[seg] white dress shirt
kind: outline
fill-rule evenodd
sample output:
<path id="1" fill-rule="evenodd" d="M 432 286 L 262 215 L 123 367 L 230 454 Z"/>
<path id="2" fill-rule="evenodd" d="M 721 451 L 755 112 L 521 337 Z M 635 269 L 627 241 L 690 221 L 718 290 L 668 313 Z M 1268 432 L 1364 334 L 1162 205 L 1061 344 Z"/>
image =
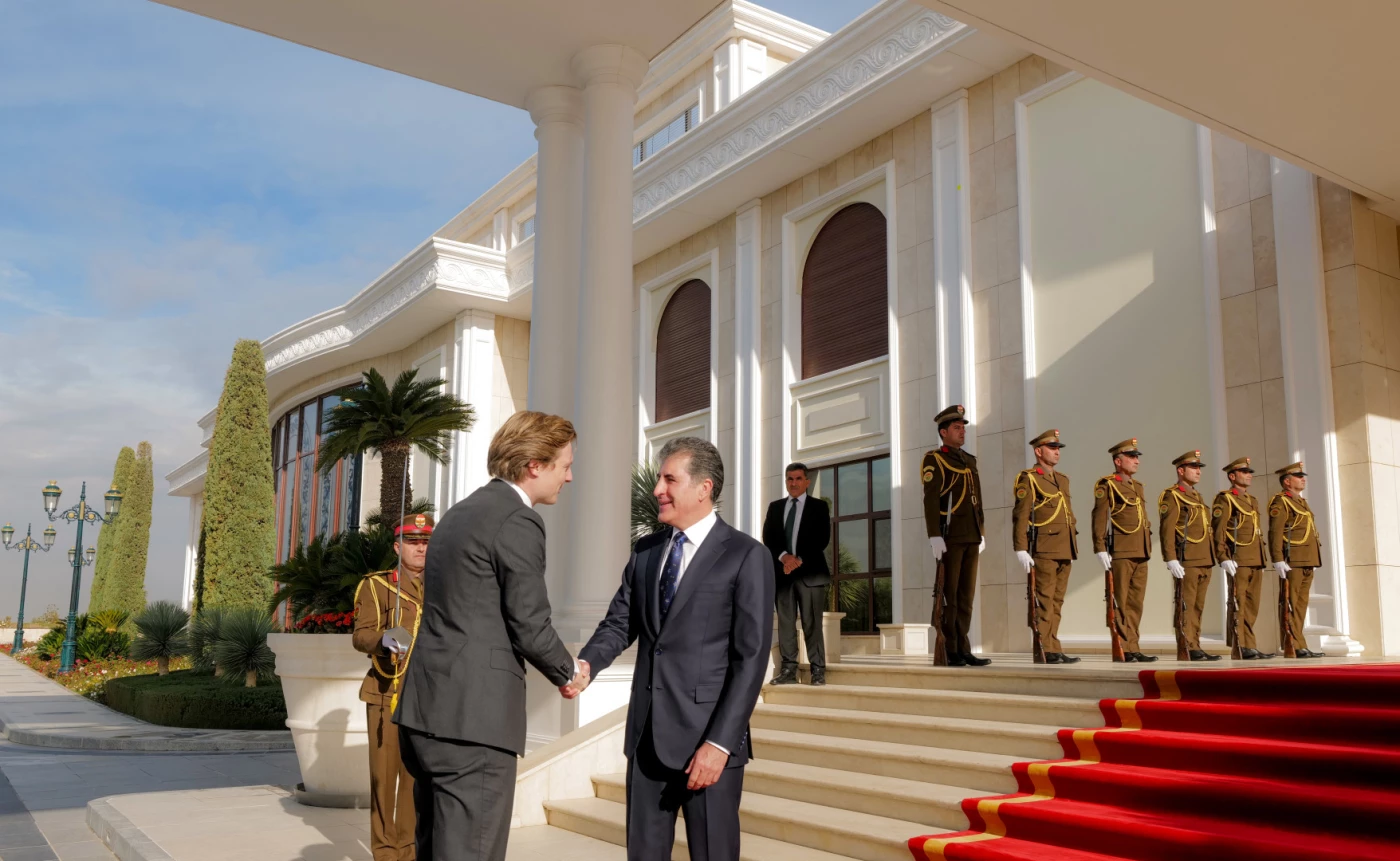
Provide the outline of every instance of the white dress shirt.
<path id="1" fill-rule="evenodd" d="M 796 542 L 808 493 L 804 492 L 794 499 L 790 497 L 784 501 L 783 516 L 782 523 L 785 527 L 787 515 L 792 505 L 796 506 L 792 544 L 784 553 L 780 554 L 779 559 L 790 554 L 796 558 Z"/>
<path id="2" fill-rule="evenodd" d="M 685 534 L 687 541 L 682 547 L 682 556 L 677 581 L 677 589 L 700 546 L 706 539 L 717 521 L 717 514 L 712 510 L 709 514 L 685 530 L 680 530 Z M 662 559 L 664 572 L 665 560 L 669 559 L 674 540 L 675 529 L 665 547 Z M 717 743 L 707 740 L 707 743 L 729 756 L 730 751 Z"/>
<path id="3" fill-rule="evenodd" d="M 524 504 L 529 508 L 533 508 L 533 502 L 527 493 L 517 483 L 506 481 L 517 493 L 521 498 Z"/>

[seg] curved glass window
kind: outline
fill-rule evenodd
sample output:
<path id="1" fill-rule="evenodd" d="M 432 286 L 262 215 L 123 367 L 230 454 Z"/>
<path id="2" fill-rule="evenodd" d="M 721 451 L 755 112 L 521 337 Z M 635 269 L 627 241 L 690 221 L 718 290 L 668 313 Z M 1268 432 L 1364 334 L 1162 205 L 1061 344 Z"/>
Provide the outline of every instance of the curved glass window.
<path id="1" fill-rule="evenodd" d="M 304 546 L 314 536 L 328 536 L 342 531 L 357 529 L 359 524 L 361 456 L 342 459 L 325 475 L 315 474 L 316 454 L 330 412 L 340 401 L 335 394 L 327 394 L 305 401 L 284 413 L 275 424 L 272 431 L 274 481 L 277 503 L 277 535 L 276 562 L 286 561 L 296 547 Z"/>

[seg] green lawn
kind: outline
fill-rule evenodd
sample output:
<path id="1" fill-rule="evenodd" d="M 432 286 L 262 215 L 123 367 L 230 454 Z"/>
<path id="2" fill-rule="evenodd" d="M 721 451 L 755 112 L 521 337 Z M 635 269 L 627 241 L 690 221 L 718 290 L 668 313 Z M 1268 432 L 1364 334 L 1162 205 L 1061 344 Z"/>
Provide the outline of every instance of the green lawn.
<path id="1" fill-rule="evenodd" d="M 285 730 L 286 710 L 280 679 L 253 688 L 229 684 L 208 674 L 182 669 L 166 676 L 148 675 L 114 679 L 105 685 L 103 701 L 107 706 L 150 723 L 174 727 L 241 730 Z"/>

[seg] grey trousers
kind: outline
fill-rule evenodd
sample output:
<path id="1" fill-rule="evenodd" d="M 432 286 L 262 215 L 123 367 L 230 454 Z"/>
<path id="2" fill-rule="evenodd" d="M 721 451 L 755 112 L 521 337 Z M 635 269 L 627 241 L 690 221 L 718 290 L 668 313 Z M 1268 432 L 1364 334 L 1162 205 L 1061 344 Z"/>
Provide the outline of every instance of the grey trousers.
<path id="1" fill-rule="evenodd" d="M 415 833 L 417 861 L 503 861 L 506 855 L 517 772 L 517 758 L 514 753 L 489 746 L 431 736 L 401 727 L 401 751 L 405 767 L 414 779 L 414 799 L 417 816 Z"/>
<path id="2" fill-rule="evenodd" d="M 827 606 L 827 585 L 809 586 L 796 579 L 796 574 L 779 577 L 775 594 L 775 601 L 778 620 L 781 661 L 780 671 L 797 670 L 799 662 L 799 647 L 796 625 L 800 615 L 810 667 L 814 671 L 825 671 L 825 653 L 822 626 L 823 614 Z"/>
<path id="3" fill-rule="evenodd" d="M 677 812 L 683 810 L 690 861 L 740 861 L 740 829 L 739 810 L 744 774 L 743 765 L 725 768 L 719 780 L 703 790 L 687 790 L 688 775 L 682 770 L 675 770 L 664 765 L 654 751 L 651 726 L 648 721 L 633 757 L 629 762 L 626 782 L 627 818 L 627 861 L 668 861 L 672 856 Z"/>

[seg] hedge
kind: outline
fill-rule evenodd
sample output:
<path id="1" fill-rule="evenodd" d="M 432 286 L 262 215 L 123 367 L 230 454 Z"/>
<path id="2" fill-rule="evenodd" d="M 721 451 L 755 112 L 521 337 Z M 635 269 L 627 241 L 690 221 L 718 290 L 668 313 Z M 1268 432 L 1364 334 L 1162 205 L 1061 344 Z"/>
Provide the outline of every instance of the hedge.
<path id="1" fill-rule="evenodd" d="M 208 674 L 185 670 L 171 672 L 168 676 L 148 675 L 116 679 L 106 683 L 104 701 L 108 707 L 153 724 L 173 727 L 239 730 L 281 730 L 286 728 L 287 712 L 280 681 L 251 688 L 232 686 Z"/>

